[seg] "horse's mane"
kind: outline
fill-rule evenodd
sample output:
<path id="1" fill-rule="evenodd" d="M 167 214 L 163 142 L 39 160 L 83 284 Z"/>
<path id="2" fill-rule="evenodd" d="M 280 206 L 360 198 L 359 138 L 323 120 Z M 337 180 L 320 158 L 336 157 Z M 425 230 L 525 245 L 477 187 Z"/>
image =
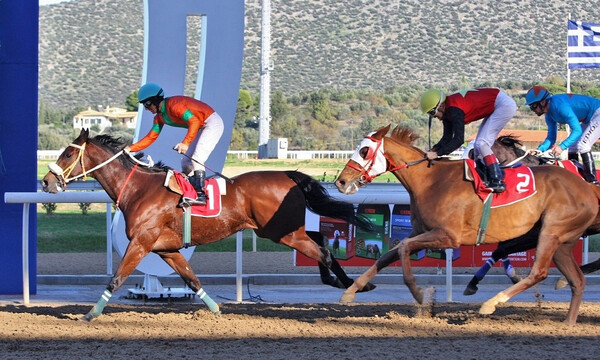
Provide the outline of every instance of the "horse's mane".
<path id="1" fill-rule="evenodd" d="M 114 154 L 121 150 L 125 147 L 127 143 L 120 138 L 115 138 L 109 135 L 98 135 L 93 138 L 88 139 L 88 142 L 90 142 L 107 149 Z M 141 168 L 155 172 L 164 172 L 172 168 L 165 165 L 160 161 L 156 163 L 151 167 L 143 167 Z M 119 158 L 126 168 L 131 169 L 136 163 L 128 156 L 121 156 Z M 142 153 L 137 153 L 134 157 L 139 160 L 145 155 Z"/>
<path id="2" fill-rule="evenodd" d="M 398 125 L 392 131 L 389 137 L 394 140 L 400 143 L 411 145 L 420 137 L 413 129 L 404 126 Z"/>
<path id="3" fill-rule="evenodd" d="M 504 135 L 497 138 L 497 141 L 506 146 L 506 147 L 517 148 L 522 148 L 523 144 L 522 143 L 518 138 L 511 134 L 507 134 L 509 135 Z"/>

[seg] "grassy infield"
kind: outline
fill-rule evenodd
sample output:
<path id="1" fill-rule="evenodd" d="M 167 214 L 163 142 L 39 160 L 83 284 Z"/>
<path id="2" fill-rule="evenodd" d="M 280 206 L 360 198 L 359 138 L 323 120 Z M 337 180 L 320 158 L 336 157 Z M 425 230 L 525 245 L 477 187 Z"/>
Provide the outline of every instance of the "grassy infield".
<path id="1" fill-rule="evenodd" d="M 87 215 L 83 215 L 77 204 L 57 204 L 57 209 L 55 213 L 48 216 L 38 203 L 37 232 L 37 244 L 39 253 L 88 252 L 106 252 L 106 204 L 93 204 Z M 317 160 L 311 162 L 311 166 L 327 174 L 332 174 L 325 177 L 325 181 L 333 181 L 334 174 L 344 166 L 345 160 Z M 231 236 L 223 240 L 212 244 L 196 247 L 196 251 L 235 251 L 235 236 Z M 257 247 L 258 251 L 292 251 L 288 247 L 274 243 L 268 239 L 257 238 Z M 284 170 L 295 169 L 300 165 L 305 169 L 307 160 L 283 161 L 268 163 L 275 170 Z M 249 229 L 244 234 L 244 250 L 249 252 L 252 248 L 252 233 Z M 590 251 L 600 251 L 600 236 L 591 237 L 590 246 Z M 47 171 L 47 162 L 39 162 L 38 167 L 38 178 L 42 178 Z M 226 165 L 240 166 L 240 160 L 236 161 L 228 161 Z M 392 178 L 381 176 L 381 181 L 388 182 Z M 254 164 L 255 160 L 249 160 L 250 166 Z M 320 176 L 318 180 L 324 180 Z"/>
<path id="2" fill-rule="evenodd" d="M 39 253 L 88 252 L 106 252 L 106 204 L 93 204 L 87 215 L 83 215 L 77 204 L 58 204 L 54 214 L 48 215 L 39 203 L 38 205 L 37 228 L 37 244 Z M 279 161 L 269 161 L 269 165 L 275 170 L 287 170 L 299 168 L 306 169 L 309 162 L 311 167 L 316 173 L 327 174 L 324 181 L 332 181 L 337 171 L 341 170 L 345 164 L 345 160 L 318 160 L 314 161 L 302 160 L 283 160 Z M 196 251 L 235 251 L 235 236 L 231 236 L 223 240 L 212 244 L 196 247 Z M 257 247 L 258 251 L 292 251 L 288 247 L 274 243 L 268 239 L 257 238 Z M 248 172 L 255 166 L 261 163 L 257 160 L 248 160 L 244 162 L 237 160 L 228 160 L 225 166 L 248 166 Z M 249 229 L 244 234 L 244 250 L 252 251 L 252 233 Z M 47 172 L 47 165 L 50 161 L 39 161 L 38 166 L 38 179 L 42 178 Z M 318 179 L 323 180 L 322 176 Z"/>

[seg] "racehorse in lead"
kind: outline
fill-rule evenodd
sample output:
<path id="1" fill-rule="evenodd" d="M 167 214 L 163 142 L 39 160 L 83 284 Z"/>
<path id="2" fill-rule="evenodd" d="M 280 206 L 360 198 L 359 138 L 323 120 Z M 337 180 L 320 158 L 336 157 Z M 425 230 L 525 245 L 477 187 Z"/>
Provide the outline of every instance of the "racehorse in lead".
<path id="1" fill-rule="evenodd" d="M 100 315 L 113 293 L 118 290 L 143 258 L 150 252 L 156 253 L 178 273 L 184 281 L 215 314 L 219 314 L 219 307 L 206 293 L 187 260 L 179 251 L 182 247 L 183 220 L 182 209 L 177 207 L 181 196 L 163 186 L 167 167 L 149 167 L 137 166 L 133 159 L 121 150 L 126 145 L 115 139 L 104 135 L 90 138 L 88 130 L 82 130 L 78 138 L 64 150 L 55 164 L 50 165 L 50 171 L 42 180 L 43 191 L 54 193 L 64 190 L 68 182 L 79 177 L 91 176 L 98 181 L 123 214 L 129 244 L 118 268 L 98 302 L 81 320 L 89 321 Z M 321 184 L 307 175 L 296 171 L 257 171 L 239 175 L 226 185 L 226 194 L 222 198 L 222 211 L 217 217 L 192 217 L 191 228 L 191 246 L 215 242 L 246 228 L 254 229 L 257 235 L 288 246 L 296 250 L 332 270 L 347 287 L 353 284 L 325 246 L 319 246 L 314 240 L 322 242 L 324 237 L 319 233 L 305 231 L 305 213 L 307 208 L 319 215 L 340 219 L 371 231 L 371 226 L 367 220 L 356 215 L 352 204 L 336 200 L 330 196 Z M 367 285 L 367 291 L 375 286 Z"/>
<path id="2" fill-rule="evenodd" d="M 354 282 L 344 293 L 341 300 L 347 303 L 355 298 L 355 292 L 360 289 L 382 269 L 401 258 L 404 282 L 419 303 L 423 302 L 424 292 L 416 283 L 410 264 L 410 254 L 421 249 L 456 248 L 461 245 L 475 245 L 484 206 L 483 202 L 473 189 L 473 183 L 464 180 L 463 162 L 445 160 L 427 161 L 424 152 L 411 144 L 419 137 L 411 130 L 397 126 L 388 137 L 389 125 L 367 136 L 361 143 L 334 183 L 341 193 L 354 194 L 359 188 L 385 172 L 392 172 L 404 186 L 410 195 L 412 233 L 383 256 Z M 593 185 L 583 186 L 578 176 L 562 168 L 551 166 L 540 166 L 531 168 L 537 192 L 526 199 L 508 206 L 492 208 L 485 238 L 485 243 L 496 243 L 522 236 L 535 227 L 539 232 L 535 262 L 528 276 L 485 302 L 480 309 L 481 314 L 492 314 L 499 303 L 503 303 L 547 277 L 552 259 L 571 284 L 572 296 L 566 319 L 567 323 L 575 323 L 583 295 L 585 280 L 572 254 L 572 250 L 582 233 L 591 225 L 598 213 L 598 201 L 600 193 Z"/>

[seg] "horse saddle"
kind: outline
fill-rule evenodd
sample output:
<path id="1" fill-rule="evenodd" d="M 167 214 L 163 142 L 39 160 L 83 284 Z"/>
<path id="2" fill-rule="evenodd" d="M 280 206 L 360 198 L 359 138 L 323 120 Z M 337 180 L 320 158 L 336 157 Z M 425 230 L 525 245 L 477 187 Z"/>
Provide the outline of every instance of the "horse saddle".
<path id="1" fill-rule="evenodd" d="M 196 216 L 209 217 L 217 216 L 221 210 L 221 196 L 226 194 L 226 183 L 224 179 L 220 177 L 208 177 L 205 182 L 205 188 L 208 199 L 206 205 L 195 205 L 191 207 L 192 209 L 191 214 Z M 178 172 L 170 169 L 167 172 L 165 177 L 164 186 L 170 190 L 180 195 L 185 199 L 186 197 L 191 198 L 196 198 L 196 192 L 185 176 Z"/>
<path id="2" fill-rule="evenodd" d="M 493 193 L 491 208 L 496 207 L 509 205 L 526 199 L 534 195 L 537 191 L 535 185 L 535 181 L 533 173 L 529 167 L 524 166 L 504 168 L 506 189 L 503 193 Z M 486 187 L 483 179 L 480 170 L 476 168 L 475 163 L 472 159 L 464 159 L 464 180 L 473 182 L 477 195 L 484 201 L 491 192 L 490 189 Z"/>

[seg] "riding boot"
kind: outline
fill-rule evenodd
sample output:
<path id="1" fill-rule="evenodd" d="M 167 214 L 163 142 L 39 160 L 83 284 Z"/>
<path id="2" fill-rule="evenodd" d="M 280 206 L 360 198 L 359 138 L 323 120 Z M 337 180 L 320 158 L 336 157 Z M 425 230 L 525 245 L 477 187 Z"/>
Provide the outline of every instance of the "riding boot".
<path id="1" fill-rule="evenodd" d="M 574 162 L 579 163 L 579 154 L 577 152 L 573 153 L 574 152 L 569 152 L 568 155 L 568 160 L 570 160 Z"/>
<path id="2" fill-rule="evenodd" d="M 595 162 L 590 151 L 585 153 L 581 153 L 582 162 L 584 167 L 583 176 L 586 181 L 592 183 L 596 185 L 600 185 L 596 177 L 596 173 Z"/>
<path id="3" fill-rule="evenodd" d="M 503 180 L 504 176 L 503 172 L 500 166 L 496 161 L 486 166 L 487 178 L 488 182 L 487 187 L 492 190 L 492 192 L 496 193 L 500 193 L 506 191 L 506 186 Z"/>
<path id="4" fill-rule="evenodd" d="M 188 202 L 192 205 L 205 205 L 207 198 L 206 194 L 204 190 L 205 180 L 205 170 L 195 170 L 193 176 L 189 180 L 192 185 L 197 192 L 197 199 Z"/>

